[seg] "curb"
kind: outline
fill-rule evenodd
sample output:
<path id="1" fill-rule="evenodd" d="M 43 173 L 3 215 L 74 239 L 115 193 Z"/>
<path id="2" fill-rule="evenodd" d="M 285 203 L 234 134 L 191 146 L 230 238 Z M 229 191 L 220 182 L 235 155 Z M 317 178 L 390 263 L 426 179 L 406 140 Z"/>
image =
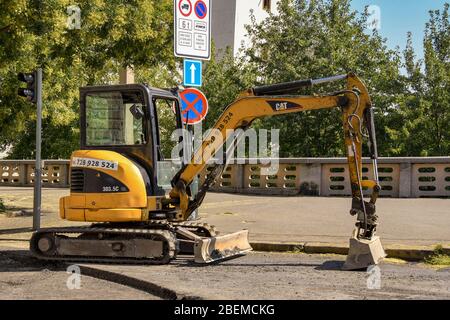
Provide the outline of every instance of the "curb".
<path id="1" fill-rule="evenodd" d="M 310 254 L 331 254 L 348 255 L 348 246 L 337 244 L 306 242 L 294 242 L 290 243 L 286 242 L 264 242 L 257 241 L 249 243 L 255 251 L 270 252 L 298 252 Z M 434 253 L 434 246 L 409 246 L 387 245 L 384 248 L 388 258 L 395 258 L 410 261 L 419 261 L 424 259 Z M 450 247 L 446 246 L 442 250 L 444 254 L 450 255 Z"/>

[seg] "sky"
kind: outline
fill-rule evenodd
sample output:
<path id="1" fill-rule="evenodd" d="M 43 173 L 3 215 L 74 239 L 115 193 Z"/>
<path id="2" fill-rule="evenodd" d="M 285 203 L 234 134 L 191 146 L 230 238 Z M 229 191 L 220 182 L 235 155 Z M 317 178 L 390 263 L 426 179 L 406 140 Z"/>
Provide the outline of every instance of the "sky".
<path id="1" fill-rule="evenodd" d="M 380 10 L 381 22 L 379 31 L 383 38 L 387 38 L 387 43 L 388 47 L 393 49 L 398 45 L 401 51 L 405 50 L 407 39 L 407 32 L 410 31 L 413 33 L 413 45 L 415 49 L 416 57 L 423 58 L 423 39 L 425 24 L 429 19 L 428 11 L 437 9 L 442 10 L 446 2 L 450 4 L 450 0 L 352 0 L 352 5 L 353 9 L 362 12 L 366 6 L 371 5 L 379 6 Z"/>

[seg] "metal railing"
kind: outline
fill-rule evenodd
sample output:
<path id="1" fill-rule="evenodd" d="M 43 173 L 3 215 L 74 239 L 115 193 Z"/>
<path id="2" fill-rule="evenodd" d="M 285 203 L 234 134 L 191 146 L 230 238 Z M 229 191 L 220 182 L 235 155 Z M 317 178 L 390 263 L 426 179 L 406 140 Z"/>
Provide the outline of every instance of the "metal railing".
<path id="1" fill-rule="evenodd" d="M 292 158 L 290 159 L 278 159 L 279 169 L 277 173 L 272 175 L 265 175 L 261 174 L 261 168 L 269 166 L 261 164 L 257 159 L 247 159 L 236 164 L 230 164 L 212 187 L 212 191 L 248 194 L 275 195 L 305 195 L 328 196 L 350 196 L 350 188 L 346 158 Z M 440 197 L 450 197 L 450 157 L 428 157 L 424 158 L 379 158 L 379 169 L 380 183 L 382 187 L 381 196 L 396 198 Z M 0 186 L 25 187 L 33 187 L 34 179 L 34 160 L 0 160 Z M 69 160 L 45 160 L 42 181 L 44 187 L 68 188 L 69 184 Z M 371 162 L 367 159 L 363 160 L 363 179 L 372 179 Z M 200 176 L 201 183 L 205 175 Z"/>

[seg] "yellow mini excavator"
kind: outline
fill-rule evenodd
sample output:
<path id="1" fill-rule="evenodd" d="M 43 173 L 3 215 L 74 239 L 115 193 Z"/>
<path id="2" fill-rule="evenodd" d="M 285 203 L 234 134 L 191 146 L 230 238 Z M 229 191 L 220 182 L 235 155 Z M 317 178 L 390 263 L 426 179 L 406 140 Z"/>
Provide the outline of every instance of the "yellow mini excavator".
<path id="1" fill-rule="evenodd" d="M 379 239 L 375 234 L 377 223 L 375 204 L 380 190 L 377 168 L 377 155 L 372 104 L 365 85 L 355 74 L 349 74 L 314 80 L 310 79 L 251 88 L 241 93 L 235 101 L 224 110 L 210 134 L 206 136 L 189 161 L 174 169 L 164 149 L 172 149 L 168 127 L 182 128 L 178 89 L 164 90 L 138 84 L 84 87 L 80 89 L 80 115 L 81 149 L 72 153 L 70 169 L 70 195 L 60 199 L 60 215 L 63 220 L 90 222 L 87 226 L 73 227 L 43 228 L 33 234 L 30 244 L 31 252 L 40 259 L 63 261 L 158 264 L 168 264 L 180 252 L 193 254 L 197 263 L 207 263 L 244 254 L 251 250 L 247 230 L 218 236 L 214 228 L 206 224 L 189 221 L 190 215 L 200 206 L 209 187 L 226 165 L 215 165 L 194 196 L 191 183 L 206 169 L 208 162 L 230 137 L 233 128 L 243 132 L 258 118 L 328 108 L 341 108 L 352 193 L 351 214 L 356 216 L 356 228 L 350 240 L 350 249 L 344 269 L 359 269 L 378 263 L 385 255 Z M 301 88 L 341 80 L 347 80 L 346 88 L 332 93 L 303 96 L 294 94 Z M 362 176 L 362 140 L 368 138 L 368 147 L 373 164 L 374 180 L 364 180 Z M 370 200 L 366 201 L 362 192 L 367 189 L 371 192 Z M 171 113 L 173 120 L 166 120 Z"/>

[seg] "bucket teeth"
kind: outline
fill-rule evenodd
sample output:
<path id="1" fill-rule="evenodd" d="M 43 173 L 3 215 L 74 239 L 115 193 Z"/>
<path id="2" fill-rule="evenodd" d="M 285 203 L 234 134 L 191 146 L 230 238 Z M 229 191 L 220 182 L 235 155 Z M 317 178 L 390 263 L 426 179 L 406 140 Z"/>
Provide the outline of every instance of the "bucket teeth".
<path id="1" fill-rule="evenodd" d="M 365 269 L 372 265 L 377 265 L 382 259 L 386 257 L 386 254 L 383 248 L 380 240 L 378 236 L 374 236 L 371 240 L 363 239 L 358 239 L 357 237 L 353 236 L 350 240 L 349 252 L 345 263 L 342 268 L 344 270 L 356 270 Z"/>
<path id="2" fill-rule="evenodd" d="M 248 240 L 248 229 L 233 233 L 221 236 L 197 239 L 194 248 L 195 262 L 205 264 L 242 255 L 252 250 Z"/>

